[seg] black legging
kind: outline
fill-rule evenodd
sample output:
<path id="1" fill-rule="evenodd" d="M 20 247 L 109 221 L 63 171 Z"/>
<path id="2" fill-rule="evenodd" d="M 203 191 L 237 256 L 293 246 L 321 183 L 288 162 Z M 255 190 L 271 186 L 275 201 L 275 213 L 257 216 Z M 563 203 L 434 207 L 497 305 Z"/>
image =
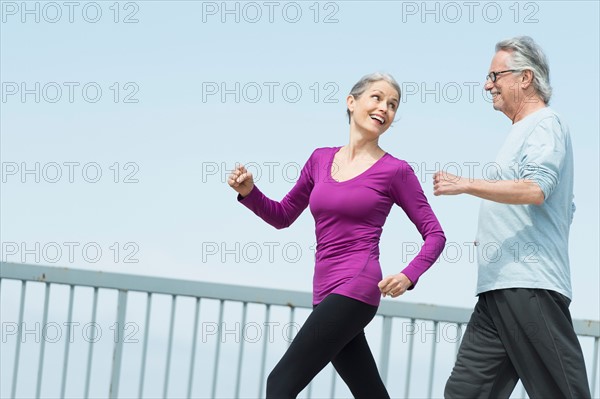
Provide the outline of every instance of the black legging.
<path id="1" fill-rule="evenodd" d="M 349 388 L 355 398 L 366 398 L 371 399 L 390 398 L 381 379 L 364 334 L 364 328 L 375 316 L 377 307 L 341 295 L 331 294 L 316 306 L 282 358 L 271 372 L 267 380 L 267 399 L 295 398 L 330 361 Z"/>

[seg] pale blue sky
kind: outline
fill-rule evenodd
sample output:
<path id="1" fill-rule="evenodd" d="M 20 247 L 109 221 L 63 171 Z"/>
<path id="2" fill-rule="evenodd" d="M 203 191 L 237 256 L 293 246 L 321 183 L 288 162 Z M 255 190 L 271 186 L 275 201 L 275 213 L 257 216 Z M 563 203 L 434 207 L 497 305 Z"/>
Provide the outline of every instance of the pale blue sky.
<path id="1" fill-rule="evenodd" d="M 2 197 L 2 241 L 30 245 L 60 242 L 64 255 L 42 254 L 39 263 L 57 258 L 60 265 L 311 290 L 313 222 L 307 210 L 290 230 L 275 231 L 236 203 L 234 194 L 224 182 L 224 174 L 237 162 L 253 163 L 262 191 L 278 200 L 290 189 L 298 169 L 315 147 L 343 145 L 348 138 L 344 99 L 351 86 L 365 73 L 382 70 L 393 74 L 406 91 L 396 122 L 381 140 L 385 150 L 417 165 L 421 182 L 451 241 L 465 251 L 456 263 L 440 261 L 404 300 L 470 306 L 474 300 L 475 268 L 468 260 L 466 242 L 473 241 L 479 200 L 465 196 L 436 198 L 431 194 L 431 170 L 459 164 L 464 173 L 482 174 L 486 163 L 492 162 L 510 127 L 509 119 L 493 110 L 482 88 L 496 41 L 514 35 L 529 34 L 543 46 L 549 58 L 554 95 L 551 104 L 571 127 L 576 159 L 575 199 L 578 208 L 570 235 L 575 317 L 598 318 L 598 25 L 597 2 L 482 3 L 471 7 L 456 3 L 382 2 L 319 3 L 318 23 L 314 22 L 316 7 L 312 2 L 283 3 L 271 9 L 261 3 L 228 3 L 233 13 L 225 13 L 220 2 L 154 2 L 122 3 L 116 24 L 114 4 L 98 2 L 102 15 L 96 24 L 85 21 L 95 18 L 95 6 L 75 8 L 70 24 L 68 7 L 62 7 L 62 19 L 53 24 L 57 10 L 39 5 L 40 22 L 10 2 L 3 3 L 2 46 L 2 158 L 5 182 Z M 392 211 L 382 238 L 382 265 L 386 274 L 402 268 L 398 243 L 420 242 L 418 235 L 399 209 Z M 104 253 L 94 264 L 79 251 L 87 242 L 98 242 Z M 135 253 L 138 264 L 115 262 L 114 241 L 122 248 L 118 258 Z M 23 166 L 33 170 L 39 161 L 40 183 L 35 183 L 35 174 L 23 175 Z M 80 242 L 72 262 L 64 242 Z M 25 248 L 18 247 L 15 254 L 3 258 L 18 262 Z M 35 94 L 22 95 L 22 88 L 37 91 L 41 102 L 35 103 Z M 223 250 L 237 248 L 240 262 Z M 103 174 L 97 184 L 85 181 L 94 179 L 98 168 Z M 304 252 L 294 264 L 296 246 Z M 98 101 L 94 102 L 97 86 L 103 91 Z M 447 253 L 446 260 L 456 259 L 460 254 Z M 302 13 L 298 23 L 292 21 L 299 9 Z M 123 24 L 125 16 L 139 22 Z M 337 23 L 322 23 L 326 15 Z M 452 291 L 440 288 L 452 281 Z M 35 263 L 33 254 L 25 260 Z"/>

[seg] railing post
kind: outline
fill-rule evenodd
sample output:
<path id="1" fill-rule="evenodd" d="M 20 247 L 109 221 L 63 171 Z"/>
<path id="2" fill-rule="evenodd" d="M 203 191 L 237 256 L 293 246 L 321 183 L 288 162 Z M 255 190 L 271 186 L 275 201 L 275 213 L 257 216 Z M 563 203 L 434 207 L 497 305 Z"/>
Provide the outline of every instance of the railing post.
<path id="1" fill-rule="evenodd" d="M 141 398 L 143 397 L 143 393 L 145 376 L 146 361 L 149 336 L 150 324 L 150 318 L 152 307 L 152 293 L 148 291 L 147 296 L 146 310 L 145 323 L 145 328 L 141 362 L 140 369 L 140 376 L 138 392 L 138 397 Z"/>
<path id="2" fill-rule="evenodd" d="M 85 399 L 89 398 L 90 379 L 91 377 L 92 361 L 94 344 L 96 340 L 96 319 L 98 300 L 98 287 L 94 287 L 94 294 L 93 299 L 92 312 L 91 329 L 93 334 L 92 336 L 93 338 L 89 340 L 88 356 L 85 385 L 84 396 Z"/>
<path id="3" fill-rule="evenodd" d="M 46 329 L 44 328 L 47 324 L 49 301 L 50 287 L 50 283 L 45 283 L 44 308 L 43 312 L 42 329 L 42 336 L 40 348 L 40 353 L 38 362 L 38 377 L 37 382 L 36 393 L 35 398 L 40 399 L 44 360 L 45 353 L 46 333 Z"/>
<path id="4" fill-rule="evenodd" d="M 165 371 L 165 375 L 163 391 L 163 398 L 166 398 L 168 395 L 168 388 L 170 373 L 170 369 L 172 349 L 173 338 L 174 332 L 174 327 L 176 311 L 176 296 L 172 294 L 171 299 L 171 311 L 170 322 L 168 343 L 166 364 Z"/>
<path id="5" fill-rule="evenodd" d="M 599 345 L 600 337 L 596 336 L 594 340 L 593 361 L 592 371 L 591 378 L 591 391 L 592 397 L 596 397 L 596 385 L 598 370 Z"/>
<path id="6" fill-rule="evenodd" d="M 119 289 L 117 309 L 117 320 L 115 330 L 115 344 L 113 353 L 113 357 L 111 377 L 109 392 L 109 398 L 113 399 L 118 397 L 119 383 L 121 362 L 122 360 L 124 335 L 125 319 L 127 304 L 127 291 Z"/>
<path id="7" fill-rule="evenodd" d="M 384 384 L 387 383 L 389 360 L 391 338 L 392 318 L 388 316 L 383 316 L 382 336 L 382 340 L 380 358 L 380 367 L 382 380 Z"/>
<path id="8" fill-rule="evenodd" d="M 238 363 L 236 377 L 236 383 L 234 399 L 240 399 L 241 378 L 243 358 L 244 348 L 244 343 L 245 339 L 244 334 L 247 315 L 247 302 L 243 302 L 241 327 L 242 335 L 240 342 Z"/>
<path id="9" fill-rule="evenodd" d="M 415 319 L 411 317 L 410 322 L 413 328 L 410 335 L 409 340 L 409 345 L 407 363 L 405 387 L 404 397 L 408 398 L 409 397 L 412 366 L 412 362 L 414 343 L 414 337 L 416 329 Z"/>
<path id="10" fill-rule="evenodd" d="M 200 311 L 200 297 L 196 297 L 196 302 L 194 316 L 194 325 L 192 339 L 192 345 L 190 361 L 188 382 L 187 395 L 187 399 L 190 399 L 192 396 L 192 389 L 194 377 L 195 358 L 196 354 L 197 338 L 198 326 Z"/>
<path id="11" fill-rule="evenodd" d="M 430 368 L 428 392 L 428 398 L 434 397 L 432 396 L 433 388 L 433 383 L 435 367 L 435 361 L 437 345 L 438 337 L 438 321 L 434 321 L 433 325 L 434 331 L 434 335 L 432 345 L 432 349 L 430 363 Z"/>
<path id="12" fill-rule="evenodd" d="M 67 376 L 68 367 L 69 353 L 71 338 L 71 328 L 73 307 L 74 291 L 74 285 L 70 285 L 69 302 L 68 308 L 67 323 L 68 328 L 66 336 L 64 353 L 63 362 L 63 370 L 61 386 L 61 393 L 60 397 L 64 398 L 65 396 Z"/>
<path id="13" fill-rule="evenodd" d="M 216 396 L 218 377 L 219 362 L 220 352 L 220 347 L 222 336 L 223 319 L 224 307 L 224 300 L 220 300 L 218 322 L 217 328 L 218 332 L 218 338 L 216 344 L 215 355 L 215 359 L 213 369 L 213 377 L 212 386 L 211 393 L 212 391 L 211 397 L 215 398 Z"/>
<path id="14" fill-rule="evenodd" d="M 259 387 L 258 398 L 264 398 L 264 383 L 266 363 L 267 344 L 269 340 L 269 331 L 268 327 L 265 331 L 262 352 L 260 371 L 260 378 Z M 270 315 L 271 305 L 266 303 L 265 314 L 265 326 L 268 326 L 270 322 Z"/>
<path id="15" fill-rule="evenodd" d="M 11 391 L 11 397 L 14 398 L 16 397 L 16 393 L 18 378 L 19 365 L 22 334 L 23 320 L 24 306 L 26 294 L 26 281 L 22 279 L 21 288 L 21 292 L 19 314 L 19 319 L 17 329 L 17 337 L 15 354 L 13 370 L 13 379 Z"/>

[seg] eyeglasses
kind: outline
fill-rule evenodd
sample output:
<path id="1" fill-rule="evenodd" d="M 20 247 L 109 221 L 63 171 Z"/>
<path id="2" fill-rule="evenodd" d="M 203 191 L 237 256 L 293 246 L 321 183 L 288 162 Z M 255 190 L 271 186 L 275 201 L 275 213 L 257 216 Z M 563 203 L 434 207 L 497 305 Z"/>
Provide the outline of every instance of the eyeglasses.
<path id="1" fill-rule="evenodd" d="M 509 72 L 520 72 L 520 70 L 510 69 L 511 70 L 507 70 L 496 72 L 490 72 L 486 77 L 486 83 L 489 79 L 492 82 L 496 82 L 497 78 L 498 75 Z"/>

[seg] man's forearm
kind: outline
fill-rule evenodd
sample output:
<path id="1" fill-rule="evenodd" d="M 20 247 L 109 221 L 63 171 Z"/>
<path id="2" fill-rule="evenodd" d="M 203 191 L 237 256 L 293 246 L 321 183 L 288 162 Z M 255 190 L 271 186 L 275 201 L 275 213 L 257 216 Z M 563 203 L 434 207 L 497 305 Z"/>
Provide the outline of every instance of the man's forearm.
<path id="1" fill-rule="evenodd" d="M 461 178 L 465 180 L 464 189 L 464 193 L 473 195 L 480 198 L 506 204 L 512 204 L 529 205 L 527 204 L 540 205 L 544 203 L 544 195 L 538 184 L 531 180 L 505 180 L 491 181 L 480 179 L 469 179 Z"/>

